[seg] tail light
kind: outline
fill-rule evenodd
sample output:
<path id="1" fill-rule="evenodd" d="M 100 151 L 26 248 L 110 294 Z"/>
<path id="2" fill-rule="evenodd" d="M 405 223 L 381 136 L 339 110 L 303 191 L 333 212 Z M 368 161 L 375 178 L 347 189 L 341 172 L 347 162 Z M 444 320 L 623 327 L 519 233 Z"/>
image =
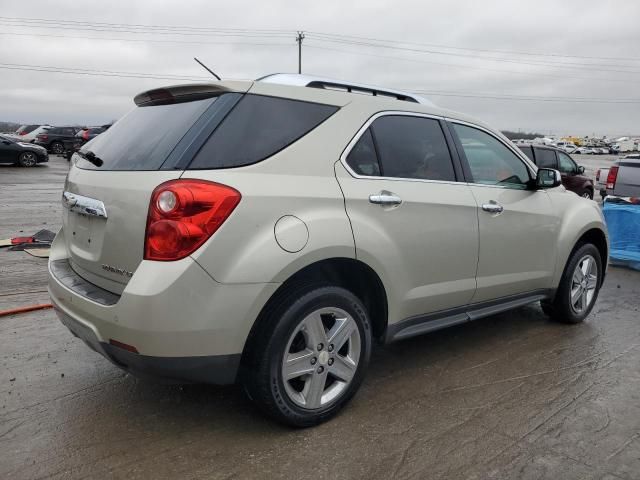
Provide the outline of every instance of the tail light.
<path id="1" fill-rule="evenodd" d="M 25 131 L 21 131 L 23 132 L 19 132 L 20 137 L 21 136 L 24 136 L 28 133 Z"/>
<path id="2" fill-rule="evenodd" d="M 37 139 L 41 141 L 47 141 L 48 139 L 48 135 L 46 134 L 39 134 L 38 136 L 37 134 Z"/>
<path id="3" fill-rule="evenodd" d="M 607 182 L 606 187 L 608 189 L 614 189 L 617 178 L 618 171 L 619 167 L 617 166 L 611 166 L 609 170 L 607 178 Z"/>
<path id="4" fill-rule="evenodd" d="M 236 190 L 226 185 L 200 180 L 180 179 L 166 182 L 158 186 L 153 192 L 151 198 L 146 229 L 144 258 L 148 260 L 169 261 L 178 260 L 189 255 L 199 248 L 226 220 L 240 201 L 242 195 Z"/>
<path id="5" fill-rule="evenodd" d="M 82 135 L 82 137 L 84 140 L 88 140 L 89 138 L 89 130 L 85 130 Z"/>

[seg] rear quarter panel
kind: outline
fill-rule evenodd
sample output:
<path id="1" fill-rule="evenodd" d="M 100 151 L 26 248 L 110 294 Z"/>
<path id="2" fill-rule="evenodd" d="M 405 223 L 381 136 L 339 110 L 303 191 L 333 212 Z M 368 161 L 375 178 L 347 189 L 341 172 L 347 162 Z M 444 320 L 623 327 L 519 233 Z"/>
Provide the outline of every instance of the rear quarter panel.
<path id="1" fill-rule="evenodd" d="M 345 211 L 343 195 L 334 174 L 333 165 L 359 126 L 353 124 L 353 114 L 346 108 L 339 111 L 304 137 L 287 148 L 267 159 L 256 164 L 238 168 L 211 170 L 186 170 L 181 178 L 200 178 L 231 186 L 241 193 L 242 199 L 234 211 L 217 232 L 191 256 L 217 281 L 223 283 L 283 282 L 293 274 L 314 262 L 329 258 L 355 258 L 355 246 L 350 223 Z M 295 216 L 305 224 L 308 232 L 308 242 L 299 252 L 287 252 L 278 244 L 274 230 L 277 220 L 286 215 Z"/>

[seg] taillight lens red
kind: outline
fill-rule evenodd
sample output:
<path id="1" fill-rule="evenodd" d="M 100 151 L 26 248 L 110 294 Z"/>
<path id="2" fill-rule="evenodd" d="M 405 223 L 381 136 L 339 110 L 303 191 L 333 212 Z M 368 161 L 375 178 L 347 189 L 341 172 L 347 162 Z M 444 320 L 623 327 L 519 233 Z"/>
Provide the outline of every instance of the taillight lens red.
<path id="1" fill-rule="evenodd" d="M 200 180 L 180 179 L 166 182 L 160 185 L 152 192 L 146 229 L 144 258 L 148 260 L 171 261 L 186 257 L 200 247 L 224 222 L 239 203 L 242 195 L 236 190 L 226 185 Z"/>
<path id="2" fill-rule="evenodd" d="M 46 134 L 41 134 L 37 135 L 38 140 L 43 141 L 49 140 L 48 139 L 48 135 Z"/>
<path id="3" fill-rule="evenodd" d="M 609 170 L 607 178 L 607 183 L 606 188 L 609 189 L 613 189 L 615 186 L 616 181 L 619 167 L 617 166 L 611 166 Z"/>
<path id="4" fill-rule="evenodd" d="M 82 137 L 84 140 L 88 140 L 89 138 L 89 131 L 87 130 L 85 130 L 82 135 Z"/>

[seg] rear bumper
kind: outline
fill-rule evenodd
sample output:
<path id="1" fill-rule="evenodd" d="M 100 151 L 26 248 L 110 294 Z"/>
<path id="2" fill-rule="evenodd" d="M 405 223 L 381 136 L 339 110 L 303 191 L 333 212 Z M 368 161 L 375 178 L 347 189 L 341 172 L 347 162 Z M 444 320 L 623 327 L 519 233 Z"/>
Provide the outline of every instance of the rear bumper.
<path id="1" fill-rule="evenodd" d="M 193 382 L 197 383 L 230 384 L 235 382 L 240 363 L 241 354 L 188 357 L 162 357 L 143 355 L 125 350 L 119 347 L 100 341 L 92 328 L 88 325 L 67 315 L 56 304 L 55 309 L 62 324 L 68 328 L 73 335 L 84 341 L 86 345 L 109 360 L 118 367 L 140 378 L 147 378 L 157 381 L 172 383 Z"/>
<path id="2" fill-rule="evenodd" d="M 177 381 L 225 384 L 235 380 L 243 348 L 252 326 L 264 304 L 277 288 L 278 284 L 221 284 L 216 282 L 190 257 L 176 262 L 142 262 L 120 296 L 116 295 L 88 282 L 74 272 L 66 259 L 57 258 L 59 242 L 54 241 L 49 266 L 49 291 L 52 302 L 62 323 L 94 350 L 122 368 L 138 376 Z M 140 353 L 134 353 L 112 344 L 112 341 L 132 346 Z M 60 262 L 67 262 L 67 269 L 59 269 Z"/>

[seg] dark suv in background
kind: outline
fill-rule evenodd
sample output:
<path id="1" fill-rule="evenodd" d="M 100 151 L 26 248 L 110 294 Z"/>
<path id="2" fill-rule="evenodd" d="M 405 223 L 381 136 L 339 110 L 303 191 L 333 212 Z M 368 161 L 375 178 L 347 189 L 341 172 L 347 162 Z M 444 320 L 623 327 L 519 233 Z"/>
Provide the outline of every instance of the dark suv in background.
<path id="1" fill-rule="evenodd" d="M 64 142 L 65 152 L 65 159 L 70 160 L 73 154 L 81 148 L 86 143 L 105 131 L 112 125 L 107 124 L 106 125 L 91 127 L 84 127 L 77 132 L 74 138 L 71 139 Z"/>
<path id="2" fill-rule="evenodd" d="M 81 128 L 68 126 L 66 127 L 52 127 L 42 133 L 38 134 L 35 140 L 35 143 L 46 148 L 49 151 L 55 154 L 63 154 L 65 151 L 65 144 L 68 142 L 73 140 L 76 134 Z"/>
<path id="3" fill-rule="evenodd" d="M 585 167 L 577 165 L 573 159 L 565 152 L 557 148 L 541 145 L 517 145 L 539 168 L 549 168 L 559 170 L 562 177 L 562 182 L 565 188 L 585 198 L 593 199 L 594 195 L 594 185 L 592 180 L 588 176 L 584 175 Z"/>

